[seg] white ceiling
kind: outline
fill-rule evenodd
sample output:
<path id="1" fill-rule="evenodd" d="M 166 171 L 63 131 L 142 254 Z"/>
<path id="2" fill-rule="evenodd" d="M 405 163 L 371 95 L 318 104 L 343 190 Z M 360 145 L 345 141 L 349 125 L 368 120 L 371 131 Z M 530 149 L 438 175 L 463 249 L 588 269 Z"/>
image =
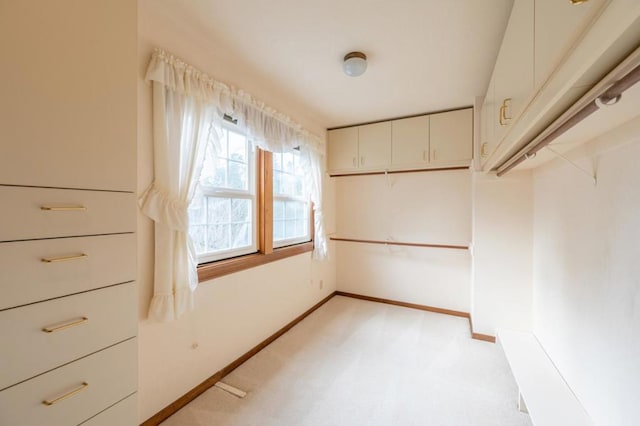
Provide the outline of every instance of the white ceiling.
<path id="1" fill-rule="evenodd" d="M 316 117 L 318 123 L 328 128 L 472 105 L 475 96 L 484 96 L 508 18 L 513 0 L 296 0 L 156 0 L 153 4 L 241 57 L 260 74 L 307 108 L 307 113 Z M 341 66 L 343 56 L 351 50 L 360 50 L 369 57 L 368 71 L 362 76 L 356 78 L 344 76 Z"/>

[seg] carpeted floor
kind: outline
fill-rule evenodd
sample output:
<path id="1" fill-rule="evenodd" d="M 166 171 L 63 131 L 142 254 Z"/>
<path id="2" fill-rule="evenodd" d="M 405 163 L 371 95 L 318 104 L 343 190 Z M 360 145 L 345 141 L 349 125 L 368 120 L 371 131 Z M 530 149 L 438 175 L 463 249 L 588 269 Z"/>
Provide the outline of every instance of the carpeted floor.
<path id="1" fill-rule="evenodd" d="M 222 380 L 249 393 L 243 400 L 212 387 L 162 424 L 166 426 L 296 426 L 309 425 L 326 426 L 393 425 L 466 426 L 531 425 L 529 417 L 517 410 L 517 388 L 501 349 L 497 345 L 471 339 L 467 319 L 336 296 L 280 338 Z"/>

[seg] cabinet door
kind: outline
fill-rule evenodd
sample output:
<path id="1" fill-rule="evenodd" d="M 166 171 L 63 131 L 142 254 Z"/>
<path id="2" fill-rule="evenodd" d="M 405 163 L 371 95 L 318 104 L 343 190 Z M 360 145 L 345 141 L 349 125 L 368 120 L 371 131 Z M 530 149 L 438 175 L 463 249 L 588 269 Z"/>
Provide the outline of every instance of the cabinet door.
<path id="1" fill-rule="evenodd" d="M 471 160 L 472 156 L 473 124 L 472 109 L 459 110 L 436 114 L 430 116 L 430 140 L 431 164 L 454 163 L 459 163 Z"/>
<path id="2" fill-rule="evenodd" d="M 359 167 L 368 169 L 389 167 L 391 160 L 391 121 L 361 126 L 358 129 L 359 134 L 358 138 L 359 160 Z"/>
<path id="3" fill-rule="evenodd" d="M 495 112 L 496 116 L 495 127 L 496 131 L 495 136 L 496 144 L 501 141 L 508 127 L 521 113 L 533 90 L 534 20 L 534 2 L 530 0 L 515 0 L 513 7 L 494 70 L 495 86 Z"/>
<path id="4" fill-rule="evenodd" d="M 481 112 L 481 130 L 480 153 L 480 162 L 483 167 L 487 159 L 495 149 L 496 147 L 494 131 L 495 115 L 495 104 L 494 81 L 492 78 L 484 100 Z"/>
<path id="5" fill-rule="evenodd" d="M 328 131 L 328 167 L 329 171 L 351 171 L 356 169 L 358 165 L 358 127 L 351 127 Z"/>
<path id="6" fill-rule="evenodd" d="M 592 0 L 578 4 L 573 4 L 569 1 L 547 0 L 535 0 L 535 86 L 539 87 L 555 69 L 561 59 L 578 39 L 593 17 L 608 2 L 605 0 Z"/>
<path id="7" fill-rule="evenodd" d="M 415 117 L 391 121 L 392 131 L 392 149 L 391 164 L 394 166 L 402 166 L 425 165 L 429 162 L 429 115 Z"/>

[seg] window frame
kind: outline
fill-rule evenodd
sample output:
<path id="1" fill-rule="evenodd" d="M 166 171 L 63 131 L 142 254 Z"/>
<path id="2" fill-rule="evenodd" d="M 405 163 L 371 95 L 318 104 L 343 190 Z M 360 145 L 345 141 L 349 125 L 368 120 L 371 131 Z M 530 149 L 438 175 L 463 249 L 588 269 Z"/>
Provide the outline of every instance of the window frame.
<path id="1" fill-rule="evenodd" d="M 200 283 L 216 278 L 275 261 L 310 252 L 314 250 L 314 237 L 315 231 L 314 226 L 313 203 L 309 201 L 309 240 L 278 248 L 274 248 L 273 233 L 273 162 L 272 153 L 256 147 L 256 159 L 257 207 L 254 212 L 257 216 L 257 252 L 249 254 L 198 264 L 198 277 Z"/>

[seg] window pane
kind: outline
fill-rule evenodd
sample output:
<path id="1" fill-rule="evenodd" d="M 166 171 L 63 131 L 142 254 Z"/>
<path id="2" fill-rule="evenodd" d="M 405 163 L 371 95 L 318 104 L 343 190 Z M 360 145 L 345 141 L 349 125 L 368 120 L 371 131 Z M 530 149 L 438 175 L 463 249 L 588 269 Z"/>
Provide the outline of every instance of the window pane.
<path id="1" fill-rule="evenodd" d="M 248 168 L 247 164 L 229 161 L 228 166 L 228 178 L 227 187 L 233 189 L 245 190 L 248 189 Z"/>
<path id="2" fill-rule="evenodd" d="M 243 223 L 241 224 L 231 224 L 231 235 L 232 239 L 230 248 L 240 248 L 248 246 L 250 244 L 249 223 Z"/>
<path id="3" fill-rule="evenodd" d="M 227 129 L 222 129 L 220 133 L 220 152 L 218 152 L 218 157 L 221 158 L 228 158 L 228 133 L 229 133 Z"/>
<path id="4" fill-rule="evenodd" d="M 229 234 L 229 224 L 224 224 L 222 225 L 217 225 L 209 226 L 208 240 L 208 244 L 207 251 L 218 251 L 228 249 L 230 245 Z"/>
<path id="5" fill-rule="evenodd" d="M 278 152 L 274 152 L 272 155 L 273 161 L 273 170 L 276 171 L 281 171 L 282 169 L 282 154 Z"/>
<path id="6" fill-rule="evenodd" d="M 274 223 L 274 228 L 273 232 L 274 236 L 274 240 L 278 241 L 281 240 L 285 239 L 284 230 L 284 221 L 282 220 L 275 220 Z"/>
<path id="7" fill-rule="evenodd" d="M 290 173 L 292 173 L 295 171 L 294 160 L 294 154 L 291 152 L 286 152 L 282 154 L 282 166 L 283 171 Z"/>
<path id="8" fill-rule="evenodd" d="M 215 169 L 213 173 L 213 178 L 212 185 L 216 187 L 226 187 L 227 161 L 224 159 L 219 159 L 216 163 Z"/>
<path id="9" fill-rule="evenodd" d="M 229 136 L 229 152 L 228 159 L 247 163 L 247 146 L 246 139 L 244 136 L 234 132 L 228 132 Z"/>
<path id="10" fill-rule="evenodd" d="M 295 217 L 296 211 L 296 202 L 288 201 L 285 204 L 285 217 L 287 220 L 296 218 Z"/>
<path id="11" fill-rule="evenodd" d="M 274 211 L 273 215 L 275 220 L 280 220 L 284 219 L 284 215 L 285 203 L 286 202 L 274 200 Z"/>
<path id="12" fill-rule="evenodd" d="M 250 222 L 251 218 L 251 201 L 246 199 L 231 199 L 231 214 L 230 221 L 233 223 L 243 223 Z"/>
<path id="13" fill-rule="evenodd" d="M 195 249 L 197 253 L 201 253 L 206 251 L 206 237 L 207 225 L 191 225 L 189 229 L 190 236 Z"/>
<path id="14" fill-rule="evenodd" d="M 230 199 L 226 198 L 212 197 L 207 197 L 208 201 L 208 216 L 207 220 L 209 224 L 214 224 L 229 223 L 229 215 Z"/>
<path id="15" fill-rule="evenodd" d="M 274 169 L 273 174 L 274 179 L 273 180 L 273 193 L 276 194 L 283 194 L 281 185 L 282 179 L 282 172 L 278 171 Z"/>

